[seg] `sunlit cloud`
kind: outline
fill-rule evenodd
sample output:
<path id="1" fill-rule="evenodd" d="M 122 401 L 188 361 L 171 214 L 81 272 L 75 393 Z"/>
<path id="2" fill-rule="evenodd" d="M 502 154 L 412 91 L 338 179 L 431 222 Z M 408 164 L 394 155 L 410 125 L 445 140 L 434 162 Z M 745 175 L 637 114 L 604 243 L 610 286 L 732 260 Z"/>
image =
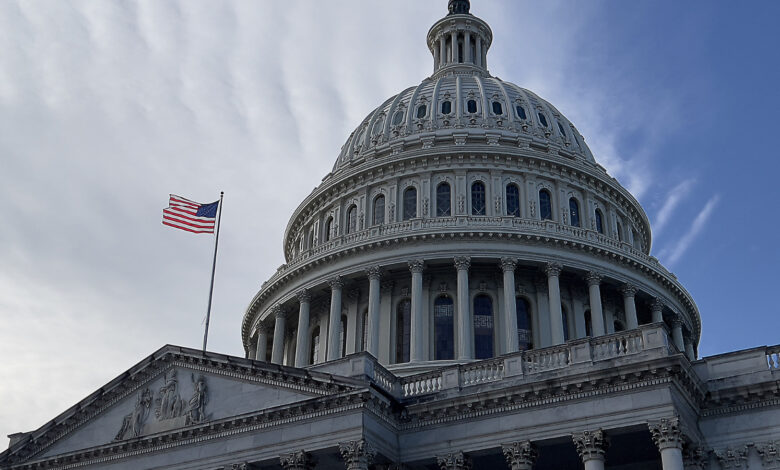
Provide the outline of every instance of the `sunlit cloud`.
<path id="1" fill-rule="evenodd" d="M 715 194 L 707 202 L 695 218 L 687 232 L 678 240 L 672 245 L 664 249 L 659 255 L 663 262 L 669 266 L 674 266 L 683 256 L 705 227 L 713 211 L 719 202 L 720 196 Z"/>
<path id="2" fill-rule="evenodd" d="M 686 198 L 695 184 L 695 180 L 691 179 L 687 179 L 675 186 L 668 194 L 668 196 L 656 215 L 655 219 L 652 226 L 653 234 L 656 238 L 661 234 L 669 222 L 673 213 L 682 200 Z"/>

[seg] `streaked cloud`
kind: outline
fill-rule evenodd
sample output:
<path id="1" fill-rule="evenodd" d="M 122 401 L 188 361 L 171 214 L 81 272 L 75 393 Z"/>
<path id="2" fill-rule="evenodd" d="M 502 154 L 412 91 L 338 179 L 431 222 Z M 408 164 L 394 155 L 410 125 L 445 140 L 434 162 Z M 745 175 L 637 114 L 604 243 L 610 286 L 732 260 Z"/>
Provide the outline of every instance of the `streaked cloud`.
<path id="1" fill-rule="evenodd" d="M 669 222 L 675 210 L 679 205 L 688 195 L 695 185 L 695 180 L 691 179 L 686 179 L 669 191 L 668 196 L 661 207 L 658 211 L 652 226 L 653 236 L 657 238 L 663 231 L 666 226 Z"/>
<path id="2" fill-rule="evenodd" d="M 696 216 L 685 234 L 678 239 L 674 244 L 664 249 L 659 255 L 661 259 L 668 267 L 672 267 L 681 259 L 704 228 L 717 205 L 721 197 L 716 194 L 710 198 Z"/>

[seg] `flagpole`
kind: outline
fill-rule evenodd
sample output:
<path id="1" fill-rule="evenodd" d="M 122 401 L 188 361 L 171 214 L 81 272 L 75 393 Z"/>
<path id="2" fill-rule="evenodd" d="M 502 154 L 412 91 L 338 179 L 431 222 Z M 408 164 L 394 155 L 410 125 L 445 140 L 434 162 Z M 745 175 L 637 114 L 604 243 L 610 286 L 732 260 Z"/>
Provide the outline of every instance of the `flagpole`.
<path id="1" fill-rule="evenodd" d="M 224 192 L 220 192 L 219 209 L 217 220 L 213 261 L 210 286 L 206 319 L 205 324 L 205 330 L 203 342 L 203 352 L 206 352 L 207 343 L 209 327 L 211 306 L 212 304 L 212 298 L 214 282 L 215 271 L 217 256 L 218 243 L 222 209 L 222 204 Z"/>

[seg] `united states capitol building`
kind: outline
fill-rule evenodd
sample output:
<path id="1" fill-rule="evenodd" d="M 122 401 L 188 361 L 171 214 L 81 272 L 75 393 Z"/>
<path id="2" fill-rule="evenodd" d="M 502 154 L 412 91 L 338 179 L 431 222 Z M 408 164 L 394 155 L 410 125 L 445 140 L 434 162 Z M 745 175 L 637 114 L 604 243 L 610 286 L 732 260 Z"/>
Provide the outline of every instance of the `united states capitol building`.
<path id="1" fill-rule="evenodd" d="M 702 318 L 690 293 L 650 254 L 651 234 L 648 218 L 636 199 L 602 168 L 573 123 L 548 102 L 530 91 L 490 75 L 487 55 L 494 37 L 489 25 L 471 13 L 468 0 L 450 0 L 448 14 L 430 27 L 426 42 L 433 58 L 432 76 L 386 100 L 360 122 L 341 149 L 332 170 L 292 214 L 284 235 L 285 262 L 251 299 L 240 328 L 246 358 L 165 346 L 36 431 L 15 434 L 0 458 L 0 469 L 393 469 L 632 470 L 780 469 L 780 346 L 760 347 L 704 358 L 697 357 Z"/>

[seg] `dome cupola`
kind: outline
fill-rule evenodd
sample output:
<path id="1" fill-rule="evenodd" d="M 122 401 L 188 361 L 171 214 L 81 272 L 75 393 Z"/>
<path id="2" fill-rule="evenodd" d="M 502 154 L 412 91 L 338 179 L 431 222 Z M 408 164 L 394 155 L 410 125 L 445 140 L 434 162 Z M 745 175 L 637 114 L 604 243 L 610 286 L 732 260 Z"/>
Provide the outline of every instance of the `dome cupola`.
<path id="1" fill-rule="evenodd" d="M 449 14 L 434 24 L 429 31 L 427 37 L 427 43 L 434 59 L 434 74 L 458 72 L 456 73 L 487 74 L 487 53 L 492 41 L 492 32 L 487 23 L 469 13 L 470 3 L 466 0 L 451 0 L 448 6 Z"/>

